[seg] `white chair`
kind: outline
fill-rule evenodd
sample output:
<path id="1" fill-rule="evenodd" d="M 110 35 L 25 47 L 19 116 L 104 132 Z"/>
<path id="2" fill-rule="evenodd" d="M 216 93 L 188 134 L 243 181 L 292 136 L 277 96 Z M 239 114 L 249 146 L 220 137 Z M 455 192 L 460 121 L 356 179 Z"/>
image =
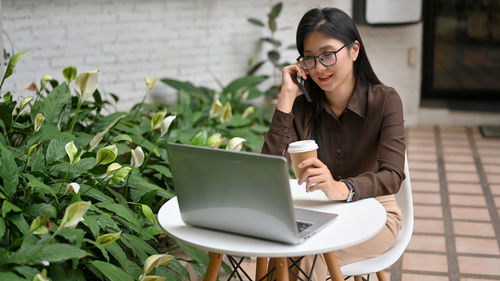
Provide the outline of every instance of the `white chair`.
<path id="1" fill-rule="evenodd" d="M 394 264 L 402 255 L 410 241 L 412 235 L 414 222 L 413 204 L 410 177 L 407 158 L 405 152 L 405 163 L 404 170 L 406 177 L 402 183 L 399 192 L 395 196 L 400 208 L 402 212 L 403 218 L 401 222 L 401 228 L 397 239 L 392 247 L 388 251 L 381 255 L 376 257 L 363 260 L 342 266 L 341 270 L 344 276 L 356 276 L 355 280 L 362 280 L 359 276 L 368 275 L 375 272 L 379 281 L 385 281 L 386 279 L 383 270 Z"/>

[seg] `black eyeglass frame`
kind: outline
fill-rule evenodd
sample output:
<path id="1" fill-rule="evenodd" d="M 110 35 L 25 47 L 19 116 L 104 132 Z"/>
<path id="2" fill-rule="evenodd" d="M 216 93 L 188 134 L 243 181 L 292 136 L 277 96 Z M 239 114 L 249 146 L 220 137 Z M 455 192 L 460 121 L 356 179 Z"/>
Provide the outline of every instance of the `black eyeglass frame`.
<path id="1" fill-rule="evenodd" d="M 313 69 L 316 67 L 316 59 L 319 59 L 320 63 L 324 65 L 325 66 L 331 66 L 336 64 L 337 60 L 337 53 L 339 52 L 345 47 L 350 44 L 344 44 L 343 46 L 336 51 L 331 51 L 323 53 L 317 56 L 307 56 L 307 58 L 313 58 L 314 60 L 314 64 L 312 67 L 308 68 L 307 68 L 301 63 L 301 59 L 305 58 L 304 56 L 300 56 L 296 59 L 299 64 L 304 70 L 308 70 Z M 331 64 L 327 64 L 323 61 L 323 57 L 326 56 L 330 55 L 333 54 L 335 58 L 335 62 Z"/>

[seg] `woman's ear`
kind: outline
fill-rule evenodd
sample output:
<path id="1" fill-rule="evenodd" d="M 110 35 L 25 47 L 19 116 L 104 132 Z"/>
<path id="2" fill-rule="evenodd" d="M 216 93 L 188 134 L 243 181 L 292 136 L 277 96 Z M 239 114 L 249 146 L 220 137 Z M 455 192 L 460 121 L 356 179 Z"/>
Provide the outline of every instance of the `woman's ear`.
<path id="1" fill-rule="evenodd" d="M 353 51 L 351 53 L 352 59 L 353 62 L 356 61 L 359 53 L 360 48 L 360 44 L 356 39 L 354 42 L 351 50 Z"/>

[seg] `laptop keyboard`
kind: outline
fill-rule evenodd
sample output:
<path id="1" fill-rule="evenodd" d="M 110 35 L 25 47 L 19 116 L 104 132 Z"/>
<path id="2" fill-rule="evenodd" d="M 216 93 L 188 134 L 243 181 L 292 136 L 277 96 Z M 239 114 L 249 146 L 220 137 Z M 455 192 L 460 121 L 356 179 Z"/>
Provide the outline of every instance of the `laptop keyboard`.
<path id="1" fill-rule="evenodd" d="M 297 227 L 297 232 L 300 233 L 311 226 L 313 224 L 309 223 L 300 221 L 296 221 Z"/>

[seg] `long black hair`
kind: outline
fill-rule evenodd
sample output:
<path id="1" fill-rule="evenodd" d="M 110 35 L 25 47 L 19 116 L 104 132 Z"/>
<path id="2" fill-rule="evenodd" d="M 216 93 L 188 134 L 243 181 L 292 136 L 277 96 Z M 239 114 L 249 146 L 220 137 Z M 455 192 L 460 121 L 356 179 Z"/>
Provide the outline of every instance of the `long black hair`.
<path id="1" fill-rule="evenodd" d="M 374 72 L 366 54 L 365 49 L 358 31 L 352 19 L 346 13 L 339 9 L 335 8 L 324 8 L 322 9 L 314 8 L 305 13 L 298 26 L 296 36 L 296 45 L 300 55 L 304 56 L 304 41 L 307 36 L 314 32 L 318 32 L 339 40 L 348 45 L 349 49 L 353 46 L 355 41 L 358 41 L 360 45 L 358 56 L 353 66 L 356 83 L 373 84 L 382 84 Z M 319 116 L 322 107 L 326 100 L 322 90 L 312 79 L 306 79 L 305 85 L 313 100 L 306 111 L 305 126 L 306 129 L 303 138 L 313 138 L 320 143 Z"/>

